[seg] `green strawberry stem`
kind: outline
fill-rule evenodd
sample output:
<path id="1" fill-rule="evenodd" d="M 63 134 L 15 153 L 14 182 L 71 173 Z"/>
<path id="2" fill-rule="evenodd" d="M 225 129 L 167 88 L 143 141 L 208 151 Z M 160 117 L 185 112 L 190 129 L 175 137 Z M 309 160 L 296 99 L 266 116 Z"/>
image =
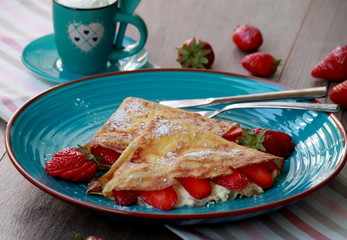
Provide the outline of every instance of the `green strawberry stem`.
<path id="1" fill-rule="evenodd" d="M 262 143 L 264 142 L 264 135 L 267 130 L 268 129 L 263 129 L 258 135 L 250 129 L 244 128 L 242 128 L 242 135 L 243 133 L 244 137 L 238 137 L 238 139 L 237 139 L 239 143 L 245 146 L 256 149 L 262 151 L 266 151 L 266 149 L 263 145 Z"/>
<path id="2" fill-rule="evenodd" d="M 193 38 L 191 45 L 185 44 L 180 48 L 176 48 L 182 56 L 181 56 L 176 59 L 182 66 L 186 68 L 189 67 L 196 68 L 205 69 L 205 64 L 207 64 L 209 60 L 206 56 L 207 55 L 212 51 L 209 49 L 203 49 L 204 45 L 205 45 L 203 42 L 197 43 L 195 38 Z"/>
<path id="3" fill-rule="evenodd" d="M 281 63 L 281 59 L 276 60 L 274 62 L 273 69 L 277 70 L 278 67 Z"/>
<path id="4" fill-rule="evenodd" d="M 82 146 L 80 145 L 78 145 L 79 152 L 80 151 L 86 154 L 87 154 L 86 160 L 90 160 L 94 161 L 98 166 L 100 157 L 94 155 L 88 150 Z"/>

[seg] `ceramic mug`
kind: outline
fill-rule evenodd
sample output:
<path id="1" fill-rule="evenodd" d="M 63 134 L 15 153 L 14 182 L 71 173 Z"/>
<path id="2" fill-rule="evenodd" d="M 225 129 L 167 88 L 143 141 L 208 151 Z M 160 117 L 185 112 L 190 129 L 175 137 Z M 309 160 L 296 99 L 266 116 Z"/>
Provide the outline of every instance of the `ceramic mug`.
<path id="1" fill-rule="evenodd" d="M 82 8 L 70 7 L 60 4 L 58 0 L 53 0 L 53 21 L 55 37 L 58 54 L 61 59 L 63 69 L 80 74 L 91 74 L 100 72 L 106 69 L 109 61 L 114 61 L 134 55 L 143 49 L 147 39 L 147 29 L 143 20 L 138 15 L 131 15 L 121 12 L 117 6 L 117 2 L 106 6 L 93 8 Z M 114 42 L 116 35 L 116 24 L 120 22 L 134 25 L 139 31 L 139 40 L 132 48 L 114 49 Z"/>

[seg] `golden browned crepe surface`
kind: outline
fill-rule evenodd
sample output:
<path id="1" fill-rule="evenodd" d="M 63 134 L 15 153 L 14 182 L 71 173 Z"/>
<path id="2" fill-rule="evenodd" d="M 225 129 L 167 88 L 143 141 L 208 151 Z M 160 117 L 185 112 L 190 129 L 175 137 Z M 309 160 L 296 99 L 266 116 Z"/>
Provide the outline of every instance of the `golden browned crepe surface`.
<path id="1" fill-rule="evenodd" d="M 84 144 L 85 147 L 90 148 L 99 145 L 113 150 L 121 154 L 135 137 L 142 133 L 152 119 L 157 116 L 161 116 L 170 119 L 184 119 L 202 129 L 210 131 L 220 136 L 227 132 L 231 128 L 239 127 L 237 123 L 207 118 L 195 113 L 169 107 L 150 101 L 139 98 L 127 97 L 117 110 L 99 130 L 90 141 Z"/>

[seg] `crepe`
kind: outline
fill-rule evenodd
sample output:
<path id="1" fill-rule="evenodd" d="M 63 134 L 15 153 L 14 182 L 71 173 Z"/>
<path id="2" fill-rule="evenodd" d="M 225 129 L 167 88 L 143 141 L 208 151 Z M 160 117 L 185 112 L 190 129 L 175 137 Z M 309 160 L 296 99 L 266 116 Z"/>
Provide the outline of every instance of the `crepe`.
<path id="1" fill-rule="evenodd" d="M 227 132 L 230 129 L 239 127 L 239 124 L 233 122 L 207 118 L 195 113 L 162 105 L 155 102 L 133 97 L 127 97 L 122 103 L 117 110 L 99 130 L 93 137 L 91 140 L 84 144 L 85 148 L 90 149 L 99 145 L 108 148 L 117 152 L 122 153 L 134 138 L 141 134 L 153 118 L 157 116 L 161 116 L 170 119 L 182 119 L 196 126 L 200 129 L 210 131 L 220 136 Z"/>
<path id="2" fill-rule="evenodd" d="M 169 119 L 162 116 L 157 116 L 151 120 L 147 126 L 129 145 L 107 173 L 95 181 L 89 186 L 88 193 L 93 193 L 100 194 L 112 199 L 112 190 L 159 190 L 178 183 L 177 178 L 186 177 L 209 178 L 232 173 L 232 168 L 236 169 L 248 165 L 269 161 L 273 161 L 280 166 L 283 164 L 283 158 L 255 150 L 226 140 L 214 133 L 189 122 L 183 119 Z"/>

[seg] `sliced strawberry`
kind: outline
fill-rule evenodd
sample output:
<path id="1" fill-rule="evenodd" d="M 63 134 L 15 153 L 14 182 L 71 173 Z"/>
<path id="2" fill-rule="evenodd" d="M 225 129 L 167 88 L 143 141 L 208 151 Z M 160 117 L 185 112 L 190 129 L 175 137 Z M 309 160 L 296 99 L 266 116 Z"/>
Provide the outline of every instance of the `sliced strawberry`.
<path id="1" fill-rule="evenodd" d="M 72 150 L 65 149 L 53 155 L 51 160 L 46 164 L 45 169 L 50 175 L 54 176 L 54 177 L 59 175 L 65 171 L 68 171 L 74 168 L 83 162 L 87 155 L 77 150 L 79 149 L 76 148 L 70 149 Z M 67 155 L 63 156 L 64 152 Z"/>
<path id="2" fill-rule="evenodd" d="M 266 167 L 259 164 L 254 164 L 252 165 L 246 166 L 238 169 L 241 173 L 245 174 L 250 181 L 263 188 L 268 188 L 272 186 L 273 184 L 273 179 L 271 174 L 266 168 Z"/>
<path id="3" fill-rule="evenodd" d="M 197 199 L 202 199 L 209 196 L 211 193 L 211 185 L 209 180 L 207 179 L 200 179 L 191 177 L 188 177 L 184 178 L 179 178 L 177 179 L 180 183 L 191 196 Z"/>
<path id="4" fill-rule="evenodd" d="M 78 148 L 73 147 L 67 148 L 60 151 L 53 155 L 51 160 L 46 163 L 45 169 L 51 176 L 55 177 L 59 176 L 67 180 L 75 181 L 79 182 L 88 180 L 94 176 L 96 172 L 98 162 L 96 157 L 92 155 L 89 151 L 82 147 Z"/>
<path id="5" fill-rule="evenodd" d="M 231 128 L 222 136 L 223 138 L 228 140 L 231 141 L 235 142 L 237 138 L 238 137 L 242 135 L 242 128 L 240 127 L 236 127 L 238 128 Z"/>
<path id="6" fill-rule="evenodd" d="M 113 194 L 116 204 L 120 205 L 121 206 L 129 206 L 137 201 L 138 193 L 137 191 L 127 190 L 118 190 L 120 191 L 113 190 Z"/>
<path id="7" fill-rule="evenodd" d="M 90 161 L 89 161 L 86 168 L 84 169 L 83 170 L 80 174 L 75 177 L 71 179 L 71 181 L 76 182 L 83 182 L 87 181 L 95 176 L 97 169 L 97 168 L 96 164 Z"/>
<path id="8" fill-rule="evenodd" d="M 220 185 L 228 189 L 233 190 L 241 190 L 245 188 L 249 182 L 248 178 L 243 174 L 237 170 L 235 169 L 233 169 L 233 173 L 227 175 L 223 175 L 213 178 L 212 181 L 216 184 Z"/>
<path id="9" fill-rule="evenodd" d="M 120 154 L 112 150 L 99 145 L 99 146 L 96 147 L 91 149 L 91 153 L 96 156 L 99 157 L 99 168 L 108 168 L 116 161 L 117 161 L 120 155 Z"/>
<path id="10" fill-rule="evenodd" d="M 177 201 L 177 194 L 173 187 L 171 186 L 161 190 L 151 191 L 140 191 L 139 194 L 143 201 L 152 206 L 159 209 L 164 210 L 168 210 L 172 209 L 175 205 Z"/>
<path id="11" fill-rule="evenodd" d="M 77 147 L 70 147 L 68 148 L 63 149 L 52 155 L 53 158 L 56 157 L 74 156 L 78 156 L 83 155 L 84 157 L 85 153 L 81 152 Z"/>
<path id="12" fill-rule="evenodd" d="M 72 179 L 74 177 L 78 175 L 82 172 L 85 171 L 87 165 L 89 164 L 85 161 L 81 161 L 80 164 L 74 166 L 76 167 L 72 168 L 69 170 L 64 171 L 60 173 L 60 177 L 66 180 Z"/>

